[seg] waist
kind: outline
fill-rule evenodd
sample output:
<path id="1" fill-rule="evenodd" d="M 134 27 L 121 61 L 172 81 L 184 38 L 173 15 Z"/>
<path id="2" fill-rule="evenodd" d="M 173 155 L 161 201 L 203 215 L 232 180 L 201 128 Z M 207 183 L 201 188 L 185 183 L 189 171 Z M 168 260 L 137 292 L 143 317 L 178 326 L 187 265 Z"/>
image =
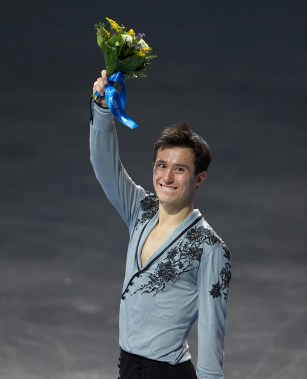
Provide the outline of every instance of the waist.
<path id="1" fill-rule="evenodd" d="M 157 379 L 170 379 L 174 378 L 179 379 L 196 379 L 196 375 L 194 367 L 190 360 L 180 363 L 174 365 L 169 363 L 152 359 L 138 355 L 127 352 L 121 348 L 120 353 L 120 362 L 119 367 L 120 379 L 132 379 L 136 378 Z"/>

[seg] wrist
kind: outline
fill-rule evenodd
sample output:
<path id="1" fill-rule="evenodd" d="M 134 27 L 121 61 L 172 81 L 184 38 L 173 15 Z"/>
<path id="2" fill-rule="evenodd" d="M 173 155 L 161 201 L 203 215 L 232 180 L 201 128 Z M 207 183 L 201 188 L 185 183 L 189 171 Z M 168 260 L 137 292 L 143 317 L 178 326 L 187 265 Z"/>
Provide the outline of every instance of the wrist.
<path id="1" fill-rule="evenodd" d="M 92 96 L 92 98 L 96 104 L 100 107 L 107 109 L 109 108 L 106 102 L 105 97 L 106 96 L 100 96 L 102 95 L 97 96 L 95 91 L 95 93 Z"/>

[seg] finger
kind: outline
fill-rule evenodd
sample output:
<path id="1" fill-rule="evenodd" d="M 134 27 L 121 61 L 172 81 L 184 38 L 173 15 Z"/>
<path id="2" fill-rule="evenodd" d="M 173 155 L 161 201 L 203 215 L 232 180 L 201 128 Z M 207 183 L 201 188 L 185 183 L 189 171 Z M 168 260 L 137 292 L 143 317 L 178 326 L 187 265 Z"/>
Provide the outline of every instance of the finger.
<path id="1" fill-rule="evenodd" d="M 102 90 L 103 88 L 104 90 L 105 84 L 102 78 L 98 78 L 97 80 L 98 84 L 101 88 Z"/>
<path id="2" fill-rule="evenodd" d="M 98 78 L 97 80 L 99 89 L 99 93 L 100 92 L 104 93 L 105 89 L 105 85 L 102 78 Z"/>
<path id="3" fill-rule="evenodd" d="M 101 78 L 98 78 L 94 83 L 93 86 L 93 94 L 97 91 L 102 97 L 104 94 L 104 85 L 101 85 Z M 100 79 L 100 81 L 98 80 Z"/>
<path id="4" fill-rule="evenodd" d="M 108 83 L 107 74 L 106 70 L 102 70 L 101 73 L 101 77 L 102 79 L 104 84 L 106 85 Z"/>

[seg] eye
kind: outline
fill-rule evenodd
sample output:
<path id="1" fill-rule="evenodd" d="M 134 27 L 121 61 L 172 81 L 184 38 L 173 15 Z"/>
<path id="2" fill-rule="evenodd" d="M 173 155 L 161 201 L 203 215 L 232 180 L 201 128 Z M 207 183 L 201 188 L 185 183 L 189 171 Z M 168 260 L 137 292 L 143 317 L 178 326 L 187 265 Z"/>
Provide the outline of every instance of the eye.
<path id="1" fill-rule="evenodd" d="M 184 172 L 184 168 L 182 167 L 176 167 L 175 171 L 176 169 L 176 172 Z"/>
<path id="2" fill-rule="evenodd" d="M 157 162 L 155 166 L 157 168 L 165 168 L 166 167 L 164 163 L 158 162 Z"/>

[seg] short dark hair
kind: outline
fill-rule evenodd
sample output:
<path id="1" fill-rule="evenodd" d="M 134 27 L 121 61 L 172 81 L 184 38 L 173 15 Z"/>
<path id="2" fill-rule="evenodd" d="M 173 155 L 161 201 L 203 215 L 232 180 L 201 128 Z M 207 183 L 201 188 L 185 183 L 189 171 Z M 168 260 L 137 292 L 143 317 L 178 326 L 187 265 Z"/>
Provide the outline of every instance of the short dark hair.
<path id="1" fill-rule="evenodd" d="M 207 170 L 211 161 L 211 154 L 209 146 L 207 142 L 201 137 L 193 131 L 191 129 L 188 124 L 184 122 L 181 122 L 165 128 L 162 132 L 159 138 L 156 142 L 154 146 L 153 155 L 153 163 L 155 163 L 156 158 L 158 150 L 160 149 L 176 147 L 182 147 L 189 148 L 193 151 L 194 157 L 195 175 Z"/>

